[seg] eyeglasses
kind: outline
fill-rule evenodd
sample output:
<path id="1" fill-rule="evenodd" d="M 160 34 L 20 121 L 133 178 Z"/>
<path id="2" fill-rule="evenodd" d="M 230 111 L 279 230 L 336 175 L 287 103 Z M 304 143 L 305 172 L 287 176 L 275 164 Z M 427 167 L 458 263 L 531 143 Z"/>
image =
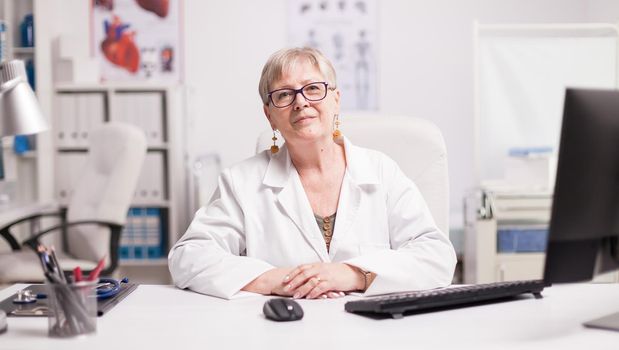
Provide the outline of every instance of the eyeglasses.
<path id="1" fill-rule="evenodd" d="M 328 88 L 328 83 L 324 82 L 312 82 L 298 89 L 286 88 L 274 90 L 268 93 L 269 100 L 270 100 L 274 107 L 281 108 L 287 107 L 293 104 L 297 94 L 300 93 L 306 100 L 314 102 L 322 100 L 326 97 Z"/>

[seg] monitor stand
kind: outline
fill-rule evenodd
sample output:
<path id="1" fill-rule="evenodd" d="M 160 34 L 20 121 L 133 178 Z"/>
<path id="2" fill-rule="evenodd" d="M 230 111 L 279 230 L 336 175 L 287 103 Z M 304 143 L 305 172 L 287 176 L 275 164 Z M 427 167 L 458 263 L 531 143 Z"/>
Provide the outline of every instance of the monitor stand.
<path id="1" fill-rule="evenodd" d="M 616 331 L 619 331 L 619 313 L 616 313 L 609 315 L 584 323 L 585 327 L 601 329 Z"/>

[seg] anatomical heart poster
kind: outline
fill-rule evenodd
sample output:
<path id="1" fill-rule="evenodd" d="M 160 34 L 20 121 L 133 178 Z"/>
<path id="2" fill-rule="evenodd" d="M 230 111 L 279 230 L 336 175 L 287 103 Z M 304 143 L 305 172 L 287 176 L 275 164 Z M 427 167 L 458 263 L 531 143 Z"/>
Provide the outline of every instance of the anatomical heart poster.
<path id="1" fill-rule="evenodd" d="M 182 81 L 181 68 L 181 25 L 180 16 L 182 0 L 92 0 L 91 30 L 92 38 L 92 51 L 100 63 L 101 75 L 101 81 L 150 81 L 160 83 L 177 83 Z"/>

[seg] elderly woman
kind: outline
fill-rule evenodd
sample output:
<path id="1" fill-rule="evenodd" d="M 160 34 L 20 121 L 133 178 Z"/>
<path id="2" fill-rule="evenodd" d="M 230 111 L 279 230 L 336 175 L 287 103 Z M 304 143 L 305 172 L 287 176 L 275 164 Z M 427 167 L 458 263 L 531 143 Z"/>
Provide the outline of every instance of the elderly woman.
<path id="1" fill-rule="evenodd" d="M 175 285 L 213 296 L 230 298 L 240 291 L 306 298 L 337 298 L 347 292 L 358 291 L 374 294 L 435 288 L 450 285 L 456 261 L 454 250 L 446 235 L 438 229 L 421 194 L 413 182 L 403 174 L 395 162 L 383 154 L 353 145 L 338 129 L 340 97 L 332 64 L 317 49 L 293 48 L 275 52 L 264 66 L 259 85 L 265 115 L 274 133 L 274 147 L 225 170 L 221 174 L 217 190 L 209 203 L 197 212 L 188 230 L 169 253 L 169 266 Z M 278 146 L 277 130 L 286 143 Z"/>

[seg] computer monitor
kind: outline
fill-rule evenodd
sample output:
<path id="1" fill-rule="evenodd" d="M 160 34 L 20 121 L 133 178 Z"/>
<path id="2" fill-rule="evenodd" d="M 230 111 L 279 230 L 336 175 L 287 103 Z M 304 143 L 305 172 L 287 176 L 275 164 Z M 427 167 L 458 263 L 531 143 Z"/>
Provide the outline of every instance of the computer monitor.
<path id="1" fill-rule="evenodd" d="M 577 282 L 590 280 L 597 274 L 619 268 L 619 90 L 566 89 L 564 111 L 559 150 L 559 155 L 551 217 L 544 275 L 545 282 L 553 283 Z M 619 313 L 584 325 L 619 330 Z M 604 321 L 601 326 L 598 321 Z"/>

